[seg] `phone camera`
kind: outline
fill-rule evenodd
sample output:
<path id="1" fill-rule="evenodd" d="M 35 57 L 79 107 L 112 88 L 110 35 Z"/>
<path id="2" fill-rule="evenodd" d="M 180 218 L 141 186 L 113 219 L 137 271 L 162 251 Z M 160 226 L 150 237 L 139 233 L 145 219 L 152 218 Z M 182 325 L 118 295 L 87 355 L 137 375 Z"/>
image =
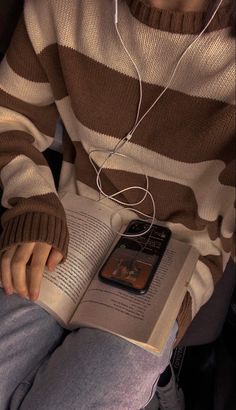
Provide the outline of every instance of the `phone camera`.
<path id="1" fill-rule="evenodd" d="M 149 228 L 150 224 L 146 224 L 138 222 L 136 222 L 132 224 L 129 229 L 129 233 L 133 233 L 138 234 L 144 232 Z"/>

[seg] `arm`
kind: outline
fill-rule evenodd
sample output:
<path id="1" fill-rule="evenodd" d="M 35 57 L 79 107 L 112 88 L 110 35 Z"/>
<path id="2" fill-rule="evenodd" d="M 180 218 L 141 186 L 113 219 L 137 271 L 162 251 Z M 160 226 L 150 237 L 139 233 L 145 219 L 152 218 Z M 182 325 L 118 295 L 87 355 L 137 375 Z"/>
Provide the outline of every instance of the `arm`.
<path id="1" fill-rule="evenodd" d="M 2 225 L 3 231 L 0 238 L 0 251 L 8 261 L 8 267 L 12 260 L 16 270 L 23 267 L 25 277 L 25 266 L 34 251 L 38 254 L 39 250 L 32 248 L 32 244 L 48 244 L 47 251 L 44 255 L 53 248 L 66 257 L 68 242 L 68 235 L 64 210 L 58 198 L 51 172 L 42 153 L 53 141 L 56 124 L 59 117 L 50 85 L 30 41 L 23 17 L 21 19 L 14 35 L 6 57 L 0 65 L 0 183 L 3 190 L 2 203 L 6 210 L 2 218 Z M 28 243 L 27 258 L 24 252 L 19 252 L 21 245 Z M 38 267 L 39 258 L 35 256 L 34 262 Z M 18 252 L 14 261 L 13 248 Z"/>

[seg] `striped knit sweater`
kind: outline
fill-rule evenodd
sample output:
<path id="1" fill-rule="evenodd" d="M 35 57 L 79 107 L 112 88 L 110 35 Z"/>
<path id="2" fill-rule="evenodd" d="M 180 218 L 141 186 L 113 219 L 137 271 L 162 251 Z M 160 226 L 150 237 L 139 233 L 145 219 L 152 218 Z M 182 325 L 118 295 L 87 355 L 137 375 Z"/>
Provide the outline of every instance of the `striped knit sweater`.
<path id="1" fill-rule="evenodd" d="M 60 179 L 59 191 L 70 191 L 92 198 L 98 199 L 94 171 L 88 159 L 90 149 L 111 149 L 133 127 L 139 96 L 139 86 L 136 73 L 120 43 L 113 24 L 114 13 L 112 0 L 26 0 L 24 14 L 17 28 L 7 54 L 0 67 L 0 177 L 3 190 L 2 203 L 6 210 L 2 218 L 3 231 L 0 241 L 1 251 L 13 244 L 29 241 L 47 241 L 67 256 L 68 236 L 65 215 L 53 182 L 53 178 L 42 152 L 53 144 L 59 119 L 63 122 L 65 130 L 63 137 L 63 161 Z M 131 185 L 144 185 L 143 170 L 149 175 L 151 192 L 155 199 L 157 218 L 167 223 L 176 238 L 193 244 L 201 254 L 178 318 L 181 336 L 201 306 L 208 300 L 224 270 L 232 249 L 234 214 L 234 84 L 234 39 L 230 36 L 231 14 L 226 1 L 219 10 L 206 32 L 187 53 L 178 70 L 171 86 L 141 123 L 130 142 L 125 145 L 122 152 L 138 161 L 140 166 L 133 161 L 124 161 L 116 157 L 106 165 L 103 175 L 103 186 L 110 194 Z M 119 30 L 139 69 L 143 82 L 142 115 L 165 87 L 182 52 L 202 29 L 206 17 L 204 12 L 173 12 L 151 8 L 144 0 L 120 0 Z M 142 211 L 151 212 L 151 204 L 147 201 L 139 206 Z M 134 202 L 134 193 L 127 192 L 126 200 Z M 102 154 L 95 158 L 99 166 L 105 158 Z"/>

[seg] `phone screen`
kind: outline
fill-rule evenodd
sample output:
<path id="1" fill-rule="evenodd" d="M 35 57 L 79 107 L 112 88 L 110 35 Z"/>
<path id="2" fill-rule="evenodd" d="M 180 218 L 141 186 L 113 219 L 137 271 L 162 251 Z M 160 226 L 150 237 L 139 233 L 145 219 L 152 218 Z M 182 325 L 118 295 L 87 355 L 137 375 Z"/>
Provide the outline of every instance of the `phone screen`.
<path id="1" fill-rule="evenodd" d="M 122 237 L 118 242 L 99 273 L 100 279 L 106 282 L 135 292 L 142 293 L 146 292 L 162 258 L 171 235 L 171 231 L 165 227 L 157 225 L 153 225 L 150 231 L 143 235 L 136 237 Z M 145 232 L 151 224 L 140 220 L 135 220 L 130 223 L 124 233 L 129 235 Z"/>

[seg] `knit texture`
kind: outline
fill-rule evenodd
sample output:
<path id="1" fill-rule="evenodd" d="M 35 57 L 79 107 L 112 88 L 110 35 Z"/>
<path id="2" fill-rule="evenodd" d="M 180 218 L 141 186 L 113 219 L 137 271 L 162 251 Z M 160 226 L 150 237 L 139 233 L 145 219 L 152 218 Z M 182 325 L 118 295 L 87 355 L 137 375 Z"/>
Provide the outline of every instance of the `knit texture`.
<path id="1" fill-rule="evenodd" d="M 122 46 L 115 31 L 113 2 L 109 0 L 26 0 L 24 14 L 19 23 L 7 54 L 0 67 L 0 178 L 3 189 L 2 203 L 7 209 L 3 217 L 3 231 L 0 243 L 2 251 L 14 243 L 29 241 L 46 241 L 62 251 L 66 258 L 68 239 L 65 215 L 57 195 L 51 173 L 41 153 L 55 142 L 58 119 L 64 123 L 63 161 L 59 190 L 72 192 L 96 199 L 98 195 L 94 171 L 87 156 L 92 149 L 110 150 L 127 134 L 134 124 L 139 96 L 139 85 L 135 71 Z M 114 157 L 106 163 L 102 178 L 104 190 L 109 194 L 133 185 L 145 185 L 143 170 L 149 175 L 150 189 L 155 200 L 157 219 L 165 222 L 171 229 L 174 237 L 192 244 L 199 250 L 200 256 L 178 318 L 181 336 L 199 309 L 210 297 L 225 268 L 233 247 L 234 215 L 234 140 L 235 128 L 234 117 L 235 45 L 230 33 L 232 22 L 230 8 L 226 1 L 221 7 L 206 32 L 188 52 L 179 67 L 170 87 L 140 124 L 129 143 L 122 148 L 122 152 L 135 161 Z M 207 14 L 200 12 L 179 13 L 154 9 L 141 0 L 120 0 L 119 5 L 119 30 L 139 69 L 143 84 L 143 97 L 140 116 L 145 112 L 167 84 L 179 57 L 204 26 Z M 121 198 L 134 203 L 140 196 L 128 191 Z M 138 209 L 147 213 L 152 211 L 148 199 Z M 102 164 L 106 155 L 102 152 L 94 157 L 98 166 Z"/>

